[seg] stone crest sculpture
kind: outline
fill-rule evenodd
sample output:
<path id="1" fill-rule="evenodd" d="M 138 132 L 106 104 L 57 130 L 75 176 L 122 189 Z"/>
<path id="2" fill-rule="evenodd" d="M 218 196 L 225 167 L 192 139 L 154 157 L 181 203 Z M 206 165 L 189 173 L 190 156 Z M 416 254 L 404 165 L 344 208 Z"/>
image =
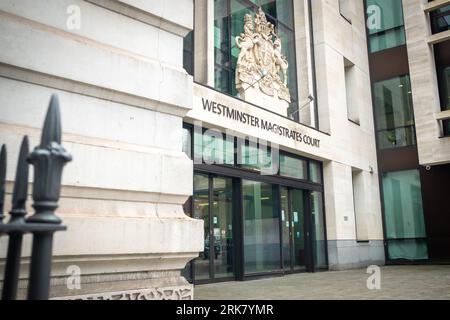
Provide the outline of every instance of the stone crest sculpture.
<path id="1" fill-rule="evenodd" d="M 269 96 L 276 97 L 289 103 L 291 102 L 291 98 L 289 90 L 287 86 L 287 78 L 288 62 L 286 58 L 281 52 L 282 44 L 273 24 L 269 23 L 261 7 L 254 20 L 250 14 L 245 15 L 244 20 L 244 32 L 239 35 L 236 39 L 236 44 L 240 51 L 237 62 L 236 75 L 236 87 L 241 96 L 245 98 L 245 91 L 251 87 L 258 86 L 263 93 Z"/>

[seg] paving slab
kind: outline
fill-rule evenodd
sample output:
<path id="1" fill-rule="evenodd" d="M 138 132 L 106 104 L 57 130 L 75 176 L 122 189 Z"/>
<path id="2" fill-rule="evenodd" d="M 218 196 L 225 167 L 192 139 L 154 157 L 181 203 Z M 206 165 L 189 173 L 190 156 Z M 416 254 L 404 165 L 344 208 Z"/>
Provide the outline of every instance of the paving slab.
<path id="1" fill-rule="evenodd" d="M 196 300 L 250 300 L 254 299 L 261 300 L 423 300 L 450 300 L 450 265 L 427 266 L 385 266 L 380 268 L 380 289 L 368 290 L 367 281 L 371 274 L 366 273 L 367 269 L 327 272 L 294 274 L 281 277 L 268 278 L 257 280 L 240 282 L 236 281 L 195 286 L 194 295 Z"/>

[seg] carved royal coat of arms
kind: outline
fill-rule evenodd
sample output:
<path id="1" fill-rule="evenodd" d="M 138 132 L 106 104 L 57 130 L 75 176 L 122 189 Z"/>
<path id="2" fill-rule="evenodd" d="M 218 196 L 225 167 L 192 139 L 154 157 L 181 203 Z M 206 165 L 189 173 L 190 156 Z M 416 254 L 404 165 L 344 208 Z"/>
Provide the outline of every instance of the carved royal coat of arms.
<path id="1" fill-rule="evenodd" d="M 236 44 L 240 51 L 237 62 L 236 75 L 236 87 L 239 93 L 243 94 L 248 88 L 253 86 L 258 83 L 260 90 L 265 94 L 272 96 L 277 95 L 279 99 L 291 102 L 291 98 L 289 90 L 287 86 L 287 76 L 288 62 L 286 58 L 281 52 L 281 41 L 273 25 L 268 20 L 260 7 L 254 21 L 250 14 L 245 15 L 244 20 L 244 31 L 240 36 L 236 37 Z"/>

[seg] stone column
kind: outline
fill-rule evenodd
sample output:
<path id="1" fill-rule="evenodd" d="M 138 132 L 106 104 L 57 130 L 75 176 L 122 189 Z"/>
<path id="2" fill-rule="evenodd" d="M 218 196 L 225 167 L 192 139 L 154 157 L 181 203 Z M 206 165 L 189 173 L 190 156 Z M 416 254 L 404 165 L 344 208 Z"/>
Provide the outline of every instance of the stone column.
<path id="1" fill-rule="evenodd" d="M 195 81 L 208 86 L 214 87 L 214 1 L 208 0 L 195 0 L 194 45 L 194 77 Z"/>

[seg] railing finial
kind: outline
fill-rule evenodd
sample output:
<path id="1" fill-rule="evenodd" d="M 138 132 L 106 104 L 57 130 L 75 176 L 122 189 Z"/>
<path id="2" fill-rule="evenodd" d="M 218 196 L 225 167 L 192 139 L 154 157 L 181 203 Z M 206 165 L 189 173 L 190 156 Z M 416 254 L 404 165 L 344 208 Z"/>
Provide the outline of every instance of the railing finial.
<path id="1" fill-rule="evenodd" d="M 61 146 L 61 123 L 58 99 L 56 95 L 53 95 L 50 102 L 45 121 L 41 139 L 41 145 L 35 148 L 28 158 L 28 160 L 34 167 L 33 198 L 34 202 L 33 206 L 37 212 L 27 220 L 30 222 L 47 223 L 53 223 L 60 224 L 61 220 L 53 213 L 58 206 L 58 202 L 60 194 L 62 171 L 65 164 L 72 159 L 71 155 Z"/>
<path id="2" fill-rule="evenodd" d="M 59 104 L 59 100 L 57 94 L 53 94 L 49 105 L 45 120 L 42 134 L 41 139 L 41 143 L 40 147 L 45 148 L 53 142 L 60 144 L 61 142 L 61 121 Z"/>
<path id="3" fill-rule="evenodd" d="M 28 185 L 29 165 L 27 161 L 27 157 L 29 153 L 29 143 L 28 136 L 25 136 L 22 141 L 19 156 L 16 172 L 13 194 L 12 199 L 11 222 L 24 222 L 24 218 L 26 215 L 26 203 L 28 191 Z"/>

